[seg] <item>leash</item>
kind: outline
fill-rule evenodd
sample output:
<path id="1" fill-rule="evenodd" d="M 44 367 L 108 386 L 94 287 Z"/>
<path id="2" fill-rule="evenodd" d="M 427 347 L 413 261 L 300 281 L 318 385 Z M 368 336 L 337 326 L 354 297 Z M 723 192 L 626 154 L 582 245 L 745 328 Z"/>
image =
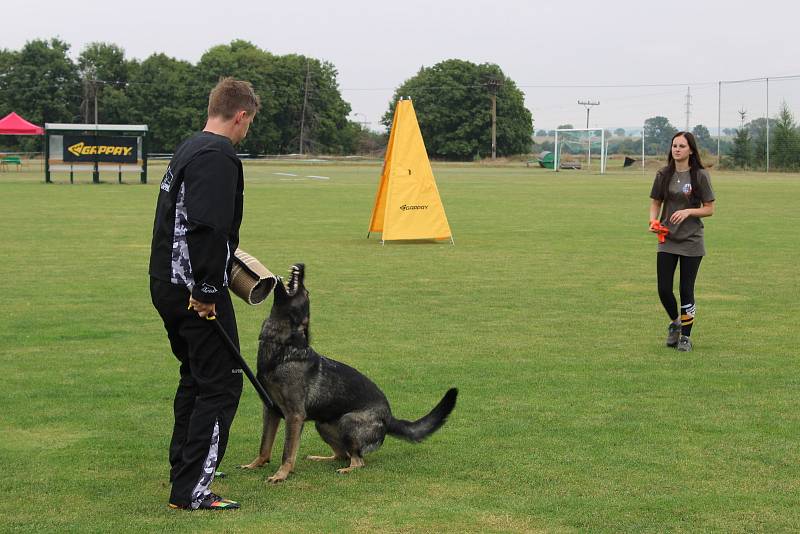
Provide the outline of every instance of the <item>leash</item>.
<path id="1" fill-rule="evenodd" d="M 247 364 L 245 360 L 231 339 L 217 320 L 216 316 L 207 316 L 205 320 L 212 321 L 216 329 L 227 346 L 230 352 L 252 384 L 265 406 L 272 408 L 274 404 L 262 384 L 256 378 L 252 371 Z"/>

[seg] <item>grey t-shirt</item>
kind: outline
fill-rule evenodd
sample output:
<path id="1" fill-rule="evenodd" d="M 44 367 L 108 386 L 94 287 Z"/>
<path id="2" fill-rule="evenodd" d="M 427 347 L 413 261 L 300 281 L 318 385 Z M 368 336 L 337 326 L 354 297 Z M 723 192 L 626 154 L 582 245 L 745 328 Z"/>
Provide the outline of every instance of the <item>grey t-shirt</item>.
<path id="1" fill-rule="evenodd" d="M 674 212 L 684 209 L 701 207 L 703 202 L 711 202 L 715 200 L 709 174 L 705 169 L 700 169 L 697 176 L 698 191 L 692 194 L 690 171 L 676 172 L 668 178 L 662 170 L 657 174 L 652 187 L 650 197 L 655 200 L 661 200 L 664 204 L 662 208 L 661 224 L 669 227 L 669 232 L 664 243 L 658 245 L 658 251 L 687 256 L 704 256 L 706 252 L 704 246 L 703 231 L 704 226 L 701 218 L 689 216 L 680 224 L 669 223 L 669 219 Z M 663 198 L 663 179 L 669 179 L 668 194 L 666 199 Z"/>

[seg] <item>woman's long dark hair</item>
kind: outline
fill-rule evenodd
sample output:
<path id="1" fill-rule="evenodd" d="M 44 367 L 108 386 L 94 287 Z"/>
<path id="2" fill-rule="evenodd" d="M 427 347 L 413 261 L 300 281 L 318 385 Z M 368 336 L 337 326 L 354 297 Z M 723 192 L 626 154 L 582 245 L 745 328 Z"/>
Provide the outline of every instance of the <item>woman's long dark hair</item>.
<path id="1" fill-rule="evenodd" d="M 698 176 L 699 169 L 704 169 L 697 146 L 694 135 L 690 132 L 678 132 L 671 139 L 668 151 L 667 160 L 667 166 L 661 169 L 662 179 L 662 192 L 665 205 L 668 197 L 669 182 L 675 172 L 675 162 L 672 153 L 672 145 L 676 137 L 683 136 L 686 140 L 692 152 L 689 158 L 690 176 L 692 191 L 691 195 L 695 199 L 699 199 Z"/>

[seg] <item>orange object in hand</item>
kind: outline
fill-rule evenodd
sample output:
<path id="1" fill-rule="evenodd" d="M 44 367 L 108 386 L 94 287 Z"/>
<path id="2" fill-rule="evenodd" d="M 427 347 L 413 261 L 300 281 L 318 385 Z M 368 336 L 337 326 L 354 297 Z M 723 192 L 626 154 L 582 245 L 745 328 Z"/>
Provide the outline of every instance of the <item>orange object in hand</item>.
<path id="1" fill-rule="evenodd" d="M 661 224 L 659 220 L 654 219 L 650 221 L 650 230 L 656 233 L 658 237 L 658 242 L 661 244 L 665 242 L 666 235 L 668 235 L 669 231 L 668 227 Z"/>

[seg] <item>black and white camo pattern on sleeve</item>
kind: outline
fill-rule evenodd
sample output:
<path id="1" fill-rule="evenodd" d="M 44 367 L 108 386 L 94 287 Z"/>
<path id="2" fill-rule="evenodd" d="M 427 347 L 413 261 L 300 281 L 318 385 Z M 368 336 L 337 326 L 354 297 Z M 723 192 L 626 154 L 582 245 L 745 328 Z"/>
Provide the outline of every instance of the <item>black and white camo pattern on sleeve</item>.
<path id="1" fill-rule="evenodd" d="M 185 184 L 182 183 L 176 201 L 174 228 L 172 250 L 171 273 L 171 282 L 175 284 L 183 285 L 191 289 L 195 285 L 189 254 L 187 238 L 186 236 L 188 227 L 188 217 L 185 204 Z"/>

